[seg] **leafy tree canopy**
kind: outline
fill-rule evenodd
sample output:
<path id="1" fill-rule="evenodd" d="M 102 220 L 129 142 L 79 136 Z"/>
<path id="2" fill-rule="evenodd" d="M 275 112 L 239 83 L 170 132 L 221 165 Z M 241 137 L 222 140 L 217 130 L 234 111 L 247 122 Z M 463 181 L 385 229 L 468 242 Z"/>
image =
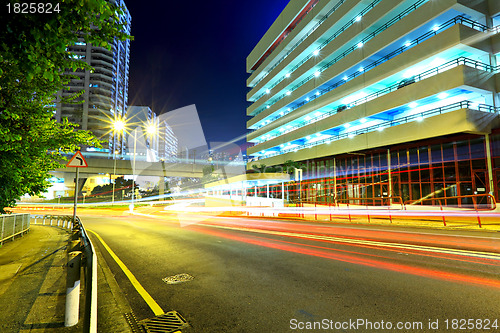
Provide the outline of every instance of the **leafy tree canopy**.
<path id="1" fill-rule="evenodd" d="M 52 106 L 56 95 L 71 78 L 63 73 L 65 69 L 91 68 L 83 60 L 73 59 L 66 46 L 75 44 L 80 36 L 87 43 L 110 48 L 113 40 L 124 40 L 131 37 L 125 34 L 119 19 L 120 9 L 114 8 L 104 0 L 64 0 L 51 2 L 60 4 L 59 13 L 45 14 L 33 14 L 9 13 L 4 7 L 0 12 L 0 20 L 2 27 L 0 35 L 0 213 L 5 213 L 5 207 L 12 207 L 17 199 L 26 193 L 34 196 L 45 190 L 48 185 L 49 171 L 61 166 L 59 161 L 64 159 L 61 153 L 73 152 L 82 145 L 99 146 L 99 143 L 90 132 L 74 130 L 76 126 L 66 121 L 59 123 L 52 119 L 56 108 Z"/>

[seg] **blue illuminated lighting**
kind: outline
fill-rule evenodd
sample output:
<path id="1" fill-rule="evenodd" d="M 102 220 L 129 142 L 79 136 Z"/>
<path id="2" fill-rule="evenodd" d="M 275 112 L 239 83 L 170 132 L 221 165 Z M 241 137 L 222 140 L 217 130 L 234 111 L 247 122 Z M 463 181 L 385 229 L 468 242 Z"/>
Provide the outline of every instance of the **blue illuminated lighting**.
<path id="1" fill-rule="evenodd" d="M 449 96 L 448 93 L 444 92 L 441 93 L 436 96 L 440 99 L 444 99 L 448 97 Z"/>
<path id="2" fill-rule="evenodd" d="M 418 105 L 419 104 L 415 102 L 411 102 L 408 106 L 411 108 L 416 108 Z"/>
<path id="3" fill-rule="evenodd" d="M 346 81 L 349 79 L 347 78 L 349 77 L 345 76 L 342 78 Z"/>
<path id="4" fill-rule="evenodd" d="M 362 123 L 366 123 L 367 119 L 365 118 L 361 118 L 363 119 L 360 119 L 361 124 Z"/>
<path id="5" fill-rule="evenodd" d="M 315 77 L 319 77 L 321 73 L 318 71 L 317 70 L 314 74 Z"/>
<path id="6" fill-rule="evenodd" d="M 355 19 L 356 22 L 359 22 L 361 19 L 362 18 L 361 15 L 358 15 Z"/>
<path id="7" fill-rule="evenodd" d="M 290 76 L 290 73 L 286 73 L 285 76 L 287 78 L 291 77 Z"/>
<path id="8" fill-rule="evenodd" d="M 308 136 L 307 135 L 306 140 L 310 140 L 311 138 L 312 137 Z"/>
<path id="9" fill-rule="evenodd" d="M 348 123 L 344 124 L 345 129 L 346 128 L 349 128 L 351 125 Z"/>
<path id="10" fill-rule="evenodd" d="M 359 42 L 357 45 L 358 48 L 360 48 L 364 45 L 363 42 Z"/>
<path id="11" fill-rule="evenodd" d="M 313 50 L 313 55 L 316 56 L 319 54 L 319 50 L 315 50 L 314 52 Z"/>
<path id="12" fill-rule="evenodd" d="M 265 107 L 268 109 L 271 107 L 268 105 Z"/>
<path id="13" fill-rule="evenodd" d="M 411 44 L 410 40 L 409 42 L 408 40 L 404 45 L 405 47 L 409 47 Z"/>
<path id="14" fill-rule="evenodd" d="M 310 100 L 308 96 L 305 100 L 308 101 Z"/>
<path id="15" fill-rule="evenodd" d="M 268 89 L 266 89 L 266 94 L 269 94 L 270 92 L 270 90 Z"/>
<path id="16" fill-rule="evenodd" d="M 435 26 L 431 29 L 434 31 L 438 31 L 439 30 L 439 26 L 435 25 L 437 26 Z"/>
<path id="17" fill-rule="evenodd" d="M 363 72 L 364 70 L 363 66 L 362 68 L 361 66 L 359 69 L 359 72 Z"/>
<path id="18" fill-rule="evenodd" d="M 288 95 L 291 95 L 291 91 L 287 91 L 286 94 L 286 95 L 290 96 Z"/>

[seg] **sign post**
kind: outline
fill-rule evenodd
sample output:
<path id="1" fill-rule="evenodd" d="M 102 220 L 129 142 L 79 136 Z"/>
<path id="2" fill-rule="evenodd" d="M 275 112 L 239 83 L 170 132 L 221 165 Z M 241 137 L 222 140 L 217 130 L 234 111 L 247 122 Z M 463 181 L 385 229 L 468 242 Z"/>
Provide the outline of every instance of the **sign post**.
<path id="1" fill-rule="evenodd" d="M 75 185 L 74 201 L 73 222 L 74 223 L 76 219 L 77 201 L 78 195 L 79 173 L 79 168 L 85 167 L 89 167 L 86 161 L 80 151 L 77 151 L 74 155 L 69 161 L 66 165 L 66 167 L 72 167 L 76 168 Z"/>

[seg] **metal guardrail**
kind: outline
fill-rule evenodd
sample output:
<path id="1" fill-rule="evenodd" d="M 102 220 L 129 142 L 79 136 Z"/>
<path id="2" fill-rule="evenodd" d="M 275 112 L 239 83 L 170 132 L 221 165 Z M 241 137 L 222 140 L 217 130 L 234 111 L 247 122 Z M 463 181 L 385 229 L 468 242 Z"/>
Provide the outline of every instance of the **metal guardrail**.
<path id="1" fill-rule="evenodd" d="M 0 223 L 1 227 L 0 240 L 0 245 L 2 245 L 4 241 L 10 239 L 14 240 L 16 236 L 22 235 L 28 232 L 30 227 L 30 214 L 7 214 L 5 215 L 0 215 Z"/>
<path id="2" fill-rule="evenodd" d="M 83 323 L 83 332 L 97 333 L 97 258 L 95 249 L 79 217 L 76 217 L 73 226 L 73 239 L 77 238 L 81 241 L 81 245 L 80 249 L 83 253 L 82 260 L 82 266 L 84 275 L 85 287 L 85 303 Z"/>
<path id="3" fill-rule="evenodd" d="M 97 258 L 95 249 L 79 217 L 73 221 L 73 217 L 69 215 L 30 215 L 35 224 L 54 226 L 71 229 L 72 233 L 68 247 L 69 249 L 70 259 L 68 263 L 68 270 L 67 285 L 75 285 L 75 279 L 79 280 L 80 276 L 80 272 L 79 267 L 83 268 L 83 274 L 85 286 L 83 328 L 82 332 L 97 333 Z M 76 315 L 76 320 L 78 321 L 79 304 L 75 303 L 69 310 L 66 306 L 65 326 L 70 321 L 68 311 L 72 312 L 72 315 Z M 81 261 L 76 265 L 77 269 L 76 274 L 74 269 L 70 272 L 73 267 L 69 267 L 71 263 L 76 258 Z M 81 255 L 72 257 L 71 254 L 77 252 L 81 252 Z M 78 292 L 78 296 L 71 296 L 79 301 L 80 297 Z M 68 292 L 66 300 L 67 305 L 69 300 Z"/>

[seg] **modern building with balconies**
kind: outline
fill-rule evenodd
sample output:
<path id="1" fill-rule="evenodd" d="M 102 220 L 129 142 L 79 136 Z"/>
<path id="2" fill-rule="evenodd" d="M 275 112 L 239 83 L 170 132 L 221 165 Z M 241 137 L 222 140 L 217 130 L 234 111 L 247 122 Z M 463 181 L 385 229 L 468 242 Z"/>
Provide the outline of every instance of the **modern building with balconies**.
<path id="1" fill-rule="evenodd" d="M 500 121 L 499 110 L 500 68 L 498 61 L 500 50 L 500 1 L 438 0 L 294 0 L 289 3 L 247 58 L 248 85 L 248 141 L 254 145 L 246 151 L 250 158 L 248 169 L 255 165 L 275 166 L 303 165 L 303 179 L 292 194 L 303 201 L 377 204 L 397 199 L 410 204 L 474 205 L 488 202 L 500 197 Z"/>
<path id="2" fill-rule="evenodd" d="M 128 99 L 128 88 L 130 45 L 130 40 L 122 41 L 115 40 L 111 42 L 111 50 L 88 44 L 81 38 L 76 44 L 68 47 L 74 58 L 83 60 L 93 67 L 93 71 L 79 69 L 75 72 L 66 71 L 65 74 L 77 76 L 67 85 L 67 89 L 60 92 L 60 97 L 68 97 L 76 93 L 82 94 L 72 101 L 80 103 L 61 103 L 59 97 L 55 117 L 59 121 L 66 117 L 71 122 L 79 125 L 79 129 L 92 131 L 96 136 L 110 142 L 104 147 L 111 155 L 114 151 L 123 152 L 125 142 L 118 137 L 114 138 L 111 129 L 112 120 L 124 118 Z M 125 32 L 130 34 L 131 17 L 123 0 L 109 0 L 110 3 L 123 9 L 123 13 L 120 17 L 121 21 L 125 23 Z"/>

